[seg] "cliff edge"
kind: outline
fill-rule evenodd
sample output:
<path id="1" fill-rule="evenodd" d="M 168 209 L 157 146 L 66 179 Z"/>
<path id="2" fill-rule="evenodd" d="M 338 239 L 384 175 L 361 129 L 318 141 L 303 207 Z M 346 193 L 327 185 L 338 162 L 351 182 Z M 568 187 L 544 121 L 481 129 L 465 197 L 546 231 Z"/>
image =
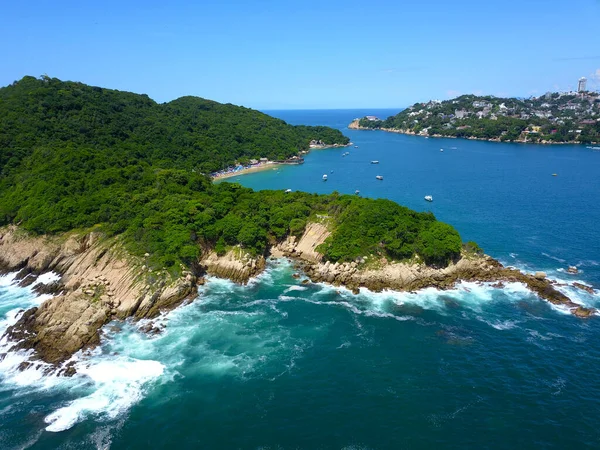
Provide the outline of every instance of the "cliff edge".
<path id="1" fill-rule="evenodd" d="M 173 280 L 164 272 L 153 272 L 145 267 L 143 259 L 133 257 L 124 251 L 118 238 L 103 239 L 99 233 L 73 234 L 58 237 L 30 236 L 13 226 L 0 230 L 0 273 L 19 271 L 17 276 L 23 285 L 36 283 L 37 275 L 52 271 L 60 275 L 60 281 L 51 286 L 36 285 L 33 289 L 57 295 L 38 306 L 25 311 L 16 324 L 8 328 L 6 335 L 9 340 L 15 342 L 13 349 L 33 349 L 34 357 L 55 365 L 60 364 L 77 351 L 98 344 L 100 328 L 112 319 L 155 317 L 161 309 L 174 307 L 195 294 L 197 277 L 190 272 L 185 272 L 181 278 Z"/>

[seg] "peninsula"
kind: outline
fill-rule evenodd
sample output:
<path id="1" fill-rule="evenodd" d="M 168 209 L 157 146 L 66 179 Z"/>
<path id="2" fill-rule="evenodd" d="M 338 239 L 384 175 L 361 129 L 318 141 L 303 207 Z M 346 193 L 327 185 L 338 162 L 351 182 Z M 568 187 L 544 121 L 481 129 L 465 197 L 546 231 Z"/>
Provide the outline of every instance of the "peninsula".
<path id="1" fill-rule="evenodd" d="M 451 100 L 442 101 L 434 100 L 424 103 L 417 103 L 395 115 L 383 120 L 371 116 L 354 120 L 348 127 L 354 129 L 378 129 L 386 131 L 424 136 L 465 138 L 494 141 L 551 144 L 579 143 L 594 144 L 600 143 L 600 95 L 595 92 L 567 93 L 549 93 L 542 96 L 523 99 L 486 96 L 464 95 Z"/>
<path id="2" fill-rule="evenodd" d="M 309 279 L 358 288 L 412 290 L 428 287 L 449 288 L 461 280 L 502 283 L 508 281 L 524 282 L 535 294 L 584 318 L 595 312 L 568 299 L 544 274 L 529 275 L 503 266 L 482 252 L 475 243 L 463 243 L 457 231 L 428 213 L 419 213 L 384 199 L 373 200 L 335 193 L 327 195 L 277 191 L 254 191 L 232 183 L 213 184 L 208 173 L 244 160 L 262 157 L 285 161 L 314 145 L 346 145 L 349 140 L 338 131 L 324 127 L 295 127 L 256 111 L 188 96 L 160 106 L 148 97 L 49 78 L 26 77 L 0 91 L 0 273 L 15 272 L 20 283 L 53 296 L 39 306 L 22 312 L 3 338 L 13 343 L 13 349 L 31 350 L 31 364 L 40 364 L 69 376 L 75 371 L 69 359 L 77 351 L 99 344 L 101 327 L 112 320 L 149 318 L 194 298 L 207 273 L 243 283 L 263 270 L 269 256 L 295 258 Z M 38 283 L 39 275 L 51 271 L 59 275 L 59 280 L 49 285 Z"/>

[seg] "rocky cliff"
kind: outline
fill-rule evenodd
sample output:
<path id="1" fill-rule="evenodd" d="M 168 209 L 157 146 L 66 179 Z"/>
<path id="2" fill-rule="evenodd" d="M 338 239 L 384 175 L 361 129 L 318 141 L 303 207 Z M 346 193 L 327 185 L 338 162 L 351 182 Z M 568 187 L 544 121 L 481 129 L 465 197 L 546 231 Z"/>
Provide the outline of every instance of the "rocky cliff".
<path id="1" fill-rule="evenodd" d="M 133 257 L 124 251 L 118 238 L 104 239 L 97 233 L 75 234 L 57 237 L 31 237 L 14 227 L 0 229 L 0 272 L 18 271 L 23 284 L 35 284 L 35 277 L 45 272 L 53 271 L 60 275 L 60 281 L 49 290 L 58 295 L 23 313 L 18 322 L 7 330 L 7 337 L 14 342 L 17 349 L 33 349 L 35 357 L 52 364 L 61 363 L 80 349 L 95 345 L 99 342 L 99 329 L 113 318 L 123 319 L 132 316 L 139 318 L 156 316 L 161 309 L 174 307 L 196 292 L 196 276 L 187 271 L 181 278 L 173 280 L 164 272 L 155 273 L 145 267 L 143 259 Z"/>
<path id="2" fill-rule="evenodd" d="M 580 317 L 587 317 L 595 313 L 593 309 L 583 307 L 575 303 L 555 287 L 553 282 L 540 273 L 533 275 L 523 273 L 518 270 L 504 267 L 501 263 L 486 255 L 464 255 L 456 262 L 444 268 L 436 268 L 425 265 L 417 261 L 412 263 L 389 262 L 384 258 L 377 260 L 372 257 L 363 258 L 361 262 L 339 263 L 322 262 L 322 256 L 314 249 L 330 235 L 326 227 L 318 223 L 308 224 L 304 234 L 299 241 L 293 236 L 272 248 L 272 254 L 277 257 L 286 256 L 302 261 L 303 270 L 313 282 L 323 282 L 345 286 L 357 292 L 360 287 L 365 287 L 373 291 L 379 291 L 386 289 L 401 291 L 413 291 L 429 287 L 444 289 L 452 288 L 460 281 L 503 282 L 522 282 L 534 293 L 553 304 L 566 306 L 574 314 Z"/>
<path id="3" fill-rule="evenodd" d="M 289 236 L 283 241 L 272 247 L 271 254 L 276 257 L 287 257 L 298 258 L 304 261 L 312 263 L 317 263 L 321 261 L 324 256 L 316 251 L 316 247 L 324 242 L 331 234 L 324 224 L 316 223 L 309 223 L 299 241 L 295 236 Z"/>
<path id="4" fill-rule="evenodd" d="M 214 251 L 210 251 L 207 256 L 200 261 L 200 265 L 206 273 L 217 277 L 229 279 L 240 284 L 246 284 L 250 278 L 254 277 L 264 270 L 266 263 L 264 256 L 253 257 L 245 252 L 239 247 L 235 247 L 222 256 L 218 256 Z"/>
<path id="5" fill-rule="evenodd" d="M 6 337 L 14 343 L 14 349 L 32 349 L 35 357 L 57 366 L 79 350 L 98 344 L 100 328 L 112 319 L 155 317 L 163 309 L 172 308 L 196 294 L 199 275 L 206 273 L 244 283 L 265 269 L 265 257 L 252 257 L 237 246 L 221 256 L 207 249 L 195 272 L 184 272 L 181 277 L 173 280 L 165 271 L 152 271 L 146 267 L 144 258 L 136 258 L 124 251 L 119 238 L 105 239 L 99 233 L 70 234 L 58 237 L 36 237 L 25 234 L 14 227 L 0 229 L 0 272 L 19 271 L 18 277 L 24 285 L 35 284 L 38 275 L 50 271 L 60 274 L 60 281 L 51 286 L 33 286 L 36 291 L 46 291 L 56 295 L 39 306 L 23 312 L 17 323 L 7 330 Z M 289 257 L 301 263 L 303 269 L 312 281 L 343 285 L 357 292 L 361 286 L 374 291 L 386 290 L 412 291 L 428 287 L 451 288 L 459 281 L 504 282 L 521 282 L 542 298 L 554 304 L 563 305 L 578 317 L 588 317 L 596 311 L 576 304 L 561 292 L 542 274 L 529 275 L 514 269 L 506 268 L 489 256 L 465 255 L 458 261 L 444 268 L 433 268 L 420 263 L 390 262 L 370 256 L 355 262 L 341 264 L 326 262 L 315 249 L 331 235 L 326 226 L 318 223 L 310 223 L 299 240 L 293 235 L 270 248 L 274 257 Z"/>

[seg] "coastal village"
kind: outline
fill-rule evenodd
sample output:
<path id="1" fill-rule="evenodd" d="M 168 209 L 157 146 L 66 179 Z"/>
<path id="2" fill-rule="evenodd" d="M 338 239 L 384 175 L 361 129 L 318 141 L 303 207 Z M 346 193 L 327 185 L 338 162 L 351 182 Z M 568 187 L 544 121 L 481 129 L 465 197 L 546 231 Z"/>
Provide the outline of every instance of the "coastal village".
<path id="1" fill-rule="evenodd" d="M 464 95 L 454 99 L 444 101 L 434 100 L 424 103 L 418 103 L 406 109 L 397 115 L 384 120 L 371 116 L 365 117 L 354 122 L 354 126 L 361 128 L 376 128 L 425 136 L 461 137 L 491 140 L 525 142 L 554 143 L 597 143 L 600 139 L 600 93 L 586 90 L 586 79 L 580 79 L 578 91 L 547 93 L 541 96 L 524 99 L 487 96 Z"/>

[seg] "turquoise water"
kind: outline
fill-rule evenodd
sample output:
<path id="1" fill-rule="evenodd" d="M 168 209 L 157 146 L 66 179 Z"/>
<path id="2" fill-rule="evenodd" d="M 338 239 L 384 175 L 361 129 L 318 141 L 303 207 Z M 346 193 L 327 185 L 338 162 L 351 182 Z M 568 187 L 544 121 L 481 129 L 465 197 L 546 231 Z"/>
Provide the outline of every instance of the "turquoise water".
<path id="1" fill-rule="evenodd" d="M 23 355 L 9 353 L 0 363 L 0 448 L 68 449 L 79 448 L 144 449 L 148 448 L 339 449 L 456 448 L 598 448 L 600 444 L 597 416 L 600 406 L 600 384 L 597 379 L 600 350 L 597 318 L 583 321 L 545 303 L 516 283 L 500 289 L 465 282 L 447 293 L 430 289 L 415 294 L 351 292 L 321 284 L 301 285 L 290 262 L 279 261 L 247 287 L 211 278 L 196 300 L 159 318 L 166 331 L 154 338 L 138 332 L 139 323 L 115 323 L 105 327 L 103 345 L 89 354 L 76 356 L 79 374 L 70 380 L 43 375 L 40 370 L 16 371 Z M 239 182 L 252 187 L 352 193 L 358 188 L 362 195 L 391 198 L 413 208 L 433 211 L 437 217 L 456 226 L 465 240 L 477 240 L 487 252 L 509 264 L 530 270 L 543 269 L 555 278 L 600 285 L 598 153 L 576 146 L 540 147 L 440 139 L 425 139 L 379 132 L 344 130 L 359 148 L 313 151 L 304 165 L 239 177 Z M 0 332 L 13 321 L 18 310 L 39 303 L 27 288 L 18 288 L 6 277 L 0 279 Z M 372 111 L 288 111 L 271 113 L 293 123 L 322 124 L 343 128 L 352 119 Z M 599 296 L 568 289 L 580 303 L 600 306 Z M 582 272 L 574 277 L 563 272 L 568 264 L 578 264 Z M 424 202 L 423 195 L 433 195 L 433 203 Z M 323 173 L 330 175 L 327 182 L 320 181 Z"/>

